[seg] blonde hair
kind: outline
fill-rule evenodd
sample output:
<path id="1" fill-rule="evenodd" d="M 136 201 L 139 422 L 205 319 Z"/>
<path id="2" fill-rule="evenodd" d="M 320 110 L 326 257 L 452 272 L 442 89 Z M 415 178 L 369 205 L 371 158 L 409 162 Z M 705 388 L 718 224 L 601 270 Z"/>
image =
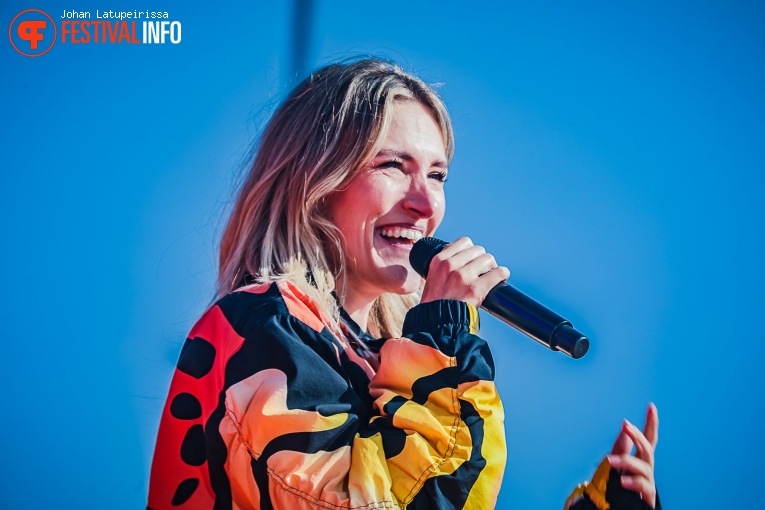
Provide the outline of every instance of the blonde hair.
<path id="1" fill-rule="evenodd" d="M 394 100 L 416 100 L 432 115 L 441 131 L 448 160 L 452 158 L 454 147 L 452 124 L 445 106 L 436 92 L 418 78 L 407 73 L 393 63 L 377 59 L 366 59 L 329 65 L 314 72 L 296 87 L 276 111 L 263 132 L 250 169 L 237 196 L 232 212 L 221 239 L 218 284 L 219 296 L 252 281 L 264 283 L 288 278 L 338 322 L 339 314 L 333 293 L 336 278 L 345 274 L 340 232 L 322 211 L 323 199 L 332 192 L 346 186 L 354 176 L 379 150 L 390 125 Z M 418 301 L 415 295 L 384 294 L 373 304 L 368 323 L 369 334 L 381 337 L 399 337 L 405 312 Z"/>

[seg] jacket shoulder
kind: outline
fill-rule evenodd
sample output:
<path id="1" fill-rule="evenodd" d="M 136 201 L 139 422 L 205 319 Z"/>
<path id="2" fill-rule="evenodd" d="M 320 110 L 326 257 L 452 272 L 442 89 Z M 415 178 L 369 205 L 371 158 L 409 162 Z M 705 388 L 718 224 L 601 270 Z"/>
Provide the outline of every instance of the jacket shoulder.
<path id="1" fill-rule="evenodd" d="M 237 335 L 245 337 L 262 323 L 276 316 L 290 315 L 315 331 L 320 332 L 331 325 L 330 319 L 325 311 L 313 300 L 292 283 L 288 281 L 279 281 L 270 283 L 249 285 L 237 289 L 223 297 L 201 318 L 200 322 L 212 319 L 224 319 Z"/>

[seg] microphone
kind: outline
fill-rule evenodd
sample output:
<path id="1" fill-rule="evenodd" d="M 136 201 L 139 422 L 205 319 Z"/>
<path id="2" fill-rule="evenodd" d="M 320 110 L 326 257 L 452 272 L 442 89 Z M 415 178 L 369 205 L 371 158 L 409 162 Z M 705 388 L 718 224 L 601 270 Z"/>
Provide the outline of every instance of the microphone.
<path id="1" fill-rule="evenodd" d="M 501 282 L 491 289 L 481 305 L 484 310 L 528 336 L 555 351 L 561 351 L 575 359 L 583 357 L 589 349 L 589 340 L 574 328 L 571 323 L 505 282 Z M 430 262 L 448 243 L 432 237 L 425 237 L 415 243 L 410 253 L 410 264 L 423 278 L 427 278 Z"/>

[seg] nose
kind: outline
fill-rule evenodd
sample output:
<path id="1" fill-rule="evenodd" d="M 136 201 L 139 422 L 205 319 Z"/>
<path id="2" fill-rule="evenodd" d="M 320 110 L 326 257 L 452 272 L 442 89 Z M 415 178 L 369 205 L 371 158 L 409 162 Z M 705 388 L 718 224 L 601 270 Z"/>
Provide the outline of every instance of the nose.
<path id="1" fill-rule="evenodd" d="M 427 177 L 416 176 L 412 178 L 403 201 L 403 206 L 406 210 L 411 212 L 419 218 L 432 218 L 440 206 L 443 199 L 442 193 L 429 183 Z"/>

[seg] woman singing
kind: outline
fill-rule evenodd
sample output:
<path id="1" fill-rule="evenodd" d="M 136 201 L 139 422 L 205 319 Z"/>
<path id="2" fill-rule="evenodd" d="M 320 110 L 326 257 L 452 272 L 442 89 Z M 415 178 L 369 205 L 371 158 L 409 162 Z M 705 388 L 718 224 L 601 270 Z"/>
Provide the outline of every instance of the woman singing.
<path id="1" fill-rule="evenodd" d="M 152 509 L 423 509 L 494 508 L 506 460 L 502 405 L 493 381 L 495 370 L 489 346 L 478 335 L 478 307 L 491 288 L 509 277 L 509 271 L 467 238 L 458 238 L 433 259 L 425 284 L 407 260 L 414 241 L 435 232 L 445 213 L 444 185 L 454 148 L 451 120 L 439 96 L 420 80 L 387 61 L 364 60 L 324 67 L 299 84 L 270 119 L 221 239 L 218 300 L 193 327 L 181 351 L 161 421 L 152 468 L 148 506 Z M 658 425 L 655 408 L 650 406 L 645 433 L 626 423 L 608 460 L 602 463 L 591 483 L 578 487 L 565 506 L 572 509 L 642 509 L 658 507 L 653 474 L 653 455 Z"/>

